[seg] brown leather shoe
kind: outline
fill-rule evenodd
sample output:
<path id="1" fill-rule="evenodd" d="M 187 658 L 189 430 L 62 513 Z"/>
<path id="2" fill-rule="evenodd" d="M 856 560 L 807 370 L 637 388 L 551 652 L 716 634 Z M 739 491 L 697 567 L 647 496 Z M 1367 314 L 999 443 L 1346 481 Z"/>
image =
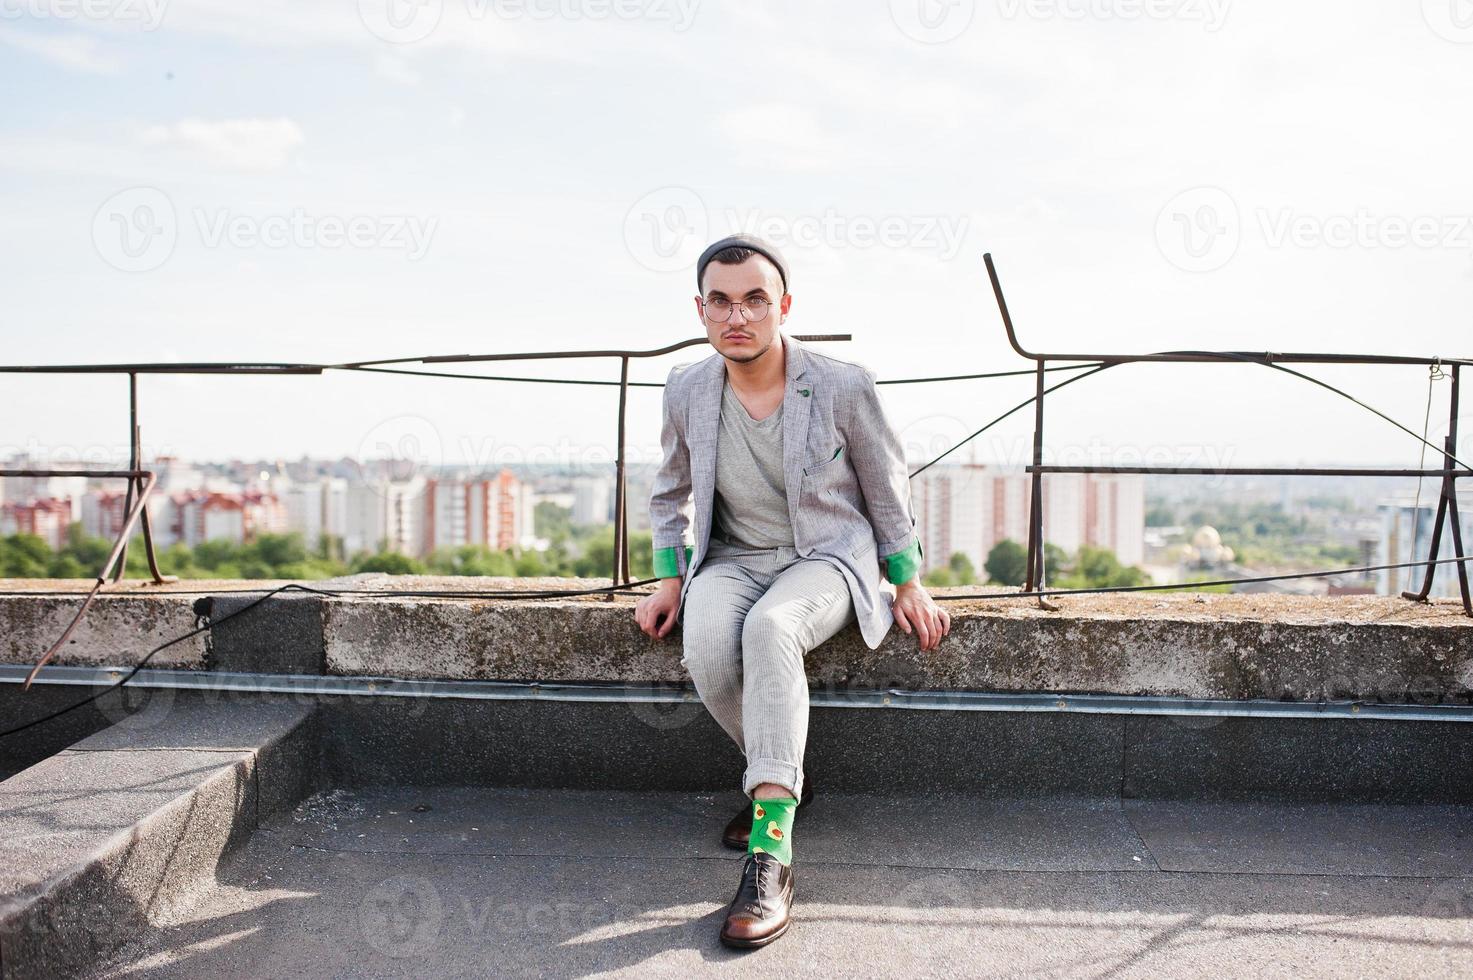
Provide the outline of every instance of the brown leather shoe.
<path id="1" fill-rule="evenodd" d="M 794 893 L 794 876 L 791 866 L 783 863 L 769 852 L 749 853 L 743 862 L 741 883 L 727 913 L 720 935 L 723 944 L 736 948 L 749 949 L 766 945 L 784 934 L 790 925 L 790 914 Z"/>
<path id="2" fill-rule="evenodd" d="M 752 823 L 752 803 L 750 798 L 727 824 L 722 835 L 722 841 L 725 846 L 740 850 L 746 850 L 749 846 L 749 840 Z M 805 774 L 803 782 L 804 786 L 795 813 L 795 824 L 797 811 L 811 801 L 814 795 L 811 782 Z"/>

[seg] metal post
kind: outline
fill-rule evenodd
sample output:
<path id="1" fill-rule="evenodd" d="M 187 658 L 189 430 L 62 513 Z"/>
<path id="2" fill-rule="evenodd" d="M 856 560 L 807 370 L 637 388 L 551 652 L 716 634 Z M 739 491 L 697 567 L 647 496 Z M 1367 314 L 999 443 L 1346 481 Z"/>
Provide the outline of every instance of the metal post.
<path id="1" fill-rule="evenodd" d="M 1442 529 L 1445 516 L 1450 520 L 1453 557 L 1463 559 L 1464 555 L 1456 492 L 1457 484 L 1453 474 L 1457 452 L 1457 425 L 1458 421 L 1460 365 L 1454 363 L 1451 368 L 1451 383 L 1449 409 L 1449 430 L 1444 442 L 1443 477 L 1429 547 L 1428 564 L 1421 589 L 1417 592 L 1403 591 L 1401 597 L 1425 602 L 1430 594 L 1437 567 L 1430 563 L 1436 560 L 1440 551 Z M 1458 573 L 1461 597 L 1465 613 L 1473 617 L 1466 563 L 1459 561 L 1455 565 Z M 1414 534 L 1419 515 L 1414 513 L 1412 517 Z"/>
<path id="2" fill-rule="evenodd" d="M 1031 472 L 1029 526 L 1026 563 L 1027 567 L 1024 590 L 1033 591 L 1040 586 L 1040 573 L 1042 542 L 1042 523 L 1041 472 L 1036 468 L 1042 465 L 1044 387 L 1045 383 L 1045 361 L 1040 359 L 1037 363 L 1036 375 L 1035 418 L 1032 451 L 1032 463 L 1035 469 Z"/>
<path id="3" fill-rule="evenodd" d="M 136 471 L 141 467 L 138 441 L 137 380 L 137 372 L 129 372 L 129 437 L 130 451 L 128 469 Z M 128 548 L 127 533 L 121 540 L 121 550 L 118 562 L 111 572 L 111 580 L 115 583 L 121 580 L 125 573 Z M 125 506 L 125 514 L 131 513 L 135 487 L 135 479 L 129 478 L 126 485 Z"/>
<path id="4" fill-rule="evenodd" d="M 629 367 L 629 355 L 620 357 L 621 366 L 617 426 L 616 485 L 613 586 L 631 582 L 629 553 L 626 490 L 626 417 Z M 614 596 L 610 592 L 608 599 L 613 602 Z"/>

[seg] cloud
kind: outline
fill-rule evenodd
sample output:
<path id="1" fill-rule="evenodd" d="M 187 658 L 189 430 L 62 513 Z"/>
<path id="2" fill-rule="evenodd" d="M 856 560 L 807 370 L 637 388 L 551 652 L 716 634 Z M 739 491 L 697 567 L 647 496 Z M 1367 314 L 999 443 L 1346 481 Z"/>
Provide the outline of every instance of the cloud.
<path id="1" fill-rule="evenodd" d="M 81 34 L 43 35 L 17 31 L 5 26 L 0 26 L 0 42 L 33 54 L 62 68 L 92 74 L 110 74 L 118 68 L 117 61 L 103 54 L 102 47 L 96 38 Z"/>
<path id="2" fill-rule="evenodd" d="M 293 150 L 304 141 L 304 134 L 295 122 L 286 118 L 269 119 L 246 119 L 211 121 L 188 119 L 169 125 L 155 125 L 142 130 L 140 137 L 145 145 L 176 147 L 198 154 L 211 162 L 233 169 L 266 171 L 279 169 L 287 164 Z"/>

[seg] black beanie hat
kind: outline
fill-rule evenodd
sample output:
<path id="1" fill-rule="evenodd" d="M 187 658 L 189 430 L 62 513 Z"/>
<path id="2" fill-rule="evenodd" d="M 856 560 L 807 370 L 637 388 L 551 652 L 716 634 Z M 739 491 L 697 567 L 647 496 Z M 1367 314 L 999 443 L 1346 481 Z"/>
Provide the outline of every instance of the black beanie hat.
<path id="1" fill-rule="evenodd" d="M 740 247 L 752 250 L 768 258 L 777 268 L 782 279 L 784 291 L 788 292 L 788 267 L 781 254 L 775 246 L 763 239 L 753 235 L 733 235 L 709 245 L 703 252 L 698 260 L 696 269 L 698 293 L 702 288 L 704 271 L 716 254 L 728 248 Z"/>

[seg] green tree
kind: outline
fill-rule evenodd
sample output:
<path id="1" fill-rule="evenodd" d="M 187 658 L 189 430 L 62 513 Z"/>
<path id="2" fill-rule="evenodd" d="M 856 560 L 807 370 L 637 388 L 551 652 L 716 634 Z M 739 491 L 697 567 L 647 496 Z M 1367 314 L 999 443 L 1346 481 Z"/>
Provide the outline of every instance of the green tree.
<path id="1" fill-rule="evenodd" d="M 357 557 L 351 567 L 352 573 L 375 572 L 391 574 L 426 574 L 426 569 L 422 563 L 410 557 L 395 552 L 384 551 L 374 554 L 365 554 Z"/>
<path id="2" fill-rule="evenodd" d="M 1050 578 L 1050 584 L 1063 588 L 1087 588 L 1126 587 L 1148 584 L 1145 572 L 1134 566 L 1122 566 L 1113 552 L 1108 549 L 1083 544 L 1075 557 L 1068 573 Z"/>
<path id="3" fill-rule="evenodd" d="M 207 572 L 216 573 L 226 567 L 236 567 L 240 560 L 240 547 L 232 541 L 220 539 L 201 542 L 193 548 L 193 563 Z"/>
<path id="4" fill-rule="evenodd" d="M 984 566 L 991 582 L 1004 585 L 1021 586 L 1025 581 L 1027 560 L 1026 549 L 1010 539 L 1003 539 L 990 550 Z"/>
<path id="5" fill-rule="evenodd" d="M 329 561 L 340 562 L 344 560 L 346 551 L 344 537 L 323 532 L 318 534 L 314 555 L 318 559 Z"/>
<path id="6" fill-rule="evenodd" d="M 242 550 L 269 568 L 275 568 L 285 565 L 304 562 L 309 558 L 301 532 L 292 532 L 285 534 L 264 533 L 258 536 Z"/>
<path id="7" fill-rule="evenodd" d="M 51 553 L 45 541 L 39 535 L 19 533 L 0 538 L 0 577 L 23 578 L 41 578 L 46 576 Z"/>
<path id="8" fill-rule="evenodd" d="M 55 556 L 48 571 L 48 578 L 95 578 L 97 570 L 89 571 L 78 561 L 69 554 L 60 554 Z"/>
<path id="9" fill-rule="evenodd" d="M 534 505 L 534 533 L 539 537 L 551 539 L 568 537 L 571 533 L 572 521 L 572 513 L 570 509 L 559 505 L 551 501 L 543 500 Z"/>
<path id="10" fill-rule="evenodd" d="M 933 569 L 922 576 L 922 583 L 929 587 L 949 587 L 960 584 L 957 580 L 956 573 L 949 565 Z"/>
<path id="11" fill-rule="evenodd" d="M 425 562 L 431 574 L 457 576 L 510 576 L 514 574 L 514 563 L 512 557 L 505 552 L 492 550 L 479 545 L 466 545 L 453 548 L 437 548 Z"/>
<path id="12" fill-rule="evenodd" d="M 593 536 L 586 541 L 583 555 L 573 561 L 573 573 L 579 577 L 611 577 L 614 569 L 614 547 L 612 526 L 605 525 Z"/>

